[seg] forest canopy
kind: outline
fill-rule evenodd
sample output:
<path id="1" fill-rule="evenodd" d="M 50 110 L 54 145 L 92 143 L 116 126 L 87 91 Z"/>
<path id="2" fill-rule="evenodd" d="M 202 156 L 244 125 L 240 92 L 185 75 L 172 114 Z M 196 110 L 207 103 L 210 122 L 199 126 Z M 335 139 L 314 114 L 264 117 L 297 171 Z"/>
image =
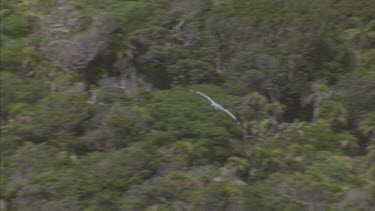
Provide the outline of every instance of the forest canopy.
<path id="1" fill-rule="evenodd" d="M 162 0 L 158 1 L 144 0 L 0 0 L 1 38 L 0 104 L 1 108 L 1 181 L 0 210 L 81 210 L 85 211 L 102 210 L 221 210 L 225 211 L 252 210 L 300 210 L 365 211 L 375 208 L 375 17 L 375 1 L 362 0 Z M 191 90 L 203 92 L 236 116 L 239 125 L 226 113 L 213 110 L 209 101 Z"/>

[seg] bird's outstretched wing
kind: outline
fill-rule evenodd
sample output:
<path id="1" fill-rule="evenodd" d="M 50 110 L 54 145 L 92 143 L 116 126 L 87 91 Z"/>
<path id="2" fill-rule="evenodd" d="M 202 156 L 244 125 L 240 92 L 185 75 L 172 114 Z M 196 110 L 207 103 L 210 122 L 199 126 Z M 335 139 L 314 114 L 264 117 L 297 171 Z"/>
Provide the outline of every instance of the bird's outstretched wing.
<path id="1" fill-rule="evenodd" d="M 226 113 L 234 120 L 239 124 L 240 124 L 236 117 L 230 112 L 222 107 L 222 106 L 213 101 L 211 98 L 204 94 L 198 91 L 194 90 L 189 90 L 191 91 L 201 95 L 207 99 L 213 104 L 217 105 L 217 109 L 219 109 L 225 112 Z"/>
<path id="2" fill-rule="evenodd" d="M 232 113 L 225 109 L 221 107 L 222 108 L 218 108 L 221 110 L 225 112 L 234 120 L 238 123 L 239 123 L 237 119 Z"/>
<path id="3" fill-rule="evenodd" d="M 191 91 L 201 95 L 211 102 L 212 104 L 216 104 L 211 98 L 204 94 L 198 91 L 194 90 L 189 90 Z"/>

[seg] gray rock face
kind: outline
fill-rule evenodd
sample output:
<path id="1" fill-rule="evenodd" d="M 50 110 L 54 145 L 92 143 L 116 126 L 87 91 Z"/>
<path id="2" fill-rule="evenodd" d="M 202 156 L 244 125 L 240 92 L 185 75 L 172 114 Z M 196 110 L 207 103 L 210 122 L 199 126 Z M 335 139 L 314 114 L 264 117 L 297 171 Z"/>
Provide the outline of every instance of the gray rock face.
<path id="1" fill-rule="evenodd" d="M 61 0 L 55 9 L 53 9 L 49 16 L 40 22 L 39 26 L 40 26 L 39 32 L 43 39 L 39 49 L 45 57 L 52 61 L 55 66 L 67 69 L 84 69 L 108 44 L 107 35 L 115 30 L 116 26 L 114 22 L 110 16 L 104 13 L 99 13 L 93 16 L 91 23 L 83 32 L 78 30 L 82 26 L 83 22 L 81 14 L 72 6 L 66 1 Z"/>

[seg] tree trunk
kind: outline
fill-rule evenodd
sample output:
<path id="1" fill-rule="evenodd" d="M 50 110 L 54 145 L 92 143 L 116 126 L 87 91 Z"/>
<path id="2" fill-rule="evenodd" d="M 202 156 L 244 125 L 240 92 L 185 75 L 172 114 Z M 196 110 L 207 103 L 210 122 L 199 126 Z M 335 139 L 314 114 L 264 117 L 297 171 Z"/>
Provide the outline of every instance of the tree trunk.
<path id="1" fill-rule="evenodd" d="M 277 114 L 272 114 L 269 118 L 270 122 L 270 126 L 269 131 L 271 134 L 275 134 L 277 131 L 278 127 Z"/>
<path id="2" fill-rule="evenodd" d="M 313 108 L 312 121 L 312 122 L 316 122 L 318 119 L 320 115 L 320 106 L 322 99 L 319 97 L 318 97 L 314 98 Z"/>
<path id="3" fill-rule="evenodd" d="M 241 124 L 242 134 L 242 138 L 243 142 L 246 141 L 246 140 L 248 136 L 248 125 L 247 120 L 245 115 L 242 115 L 241 118 Z"/>

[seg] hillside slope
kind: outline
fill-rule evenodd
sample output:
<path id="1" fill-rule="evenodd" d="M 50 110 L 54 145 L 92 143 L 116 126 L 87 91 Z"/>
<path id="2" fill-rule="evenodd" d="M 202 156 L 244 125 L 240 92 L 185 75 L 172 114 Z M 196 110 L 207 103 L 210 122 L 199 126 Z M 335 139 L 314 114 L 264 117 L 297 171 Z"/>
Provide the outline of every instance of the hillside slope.
<path id="1" fill-rule="evenodd" d="M 0 206 L 2 210 L 195 210 L 372 210 L 375 205 L 375 138 L 374 81 L 375 35 L 374 2 L 365 0 L 316 0 L 312 1 L 290 0 L 163 0 L 157 1 L 133 0 L 23 0 L 19 1 L 1 0 L 1 183 Z M 202 91 L 234 114 L 241 123 L 237 124 L 225 113 L 212 110 L 208 101 L 190 89 Z"/>

